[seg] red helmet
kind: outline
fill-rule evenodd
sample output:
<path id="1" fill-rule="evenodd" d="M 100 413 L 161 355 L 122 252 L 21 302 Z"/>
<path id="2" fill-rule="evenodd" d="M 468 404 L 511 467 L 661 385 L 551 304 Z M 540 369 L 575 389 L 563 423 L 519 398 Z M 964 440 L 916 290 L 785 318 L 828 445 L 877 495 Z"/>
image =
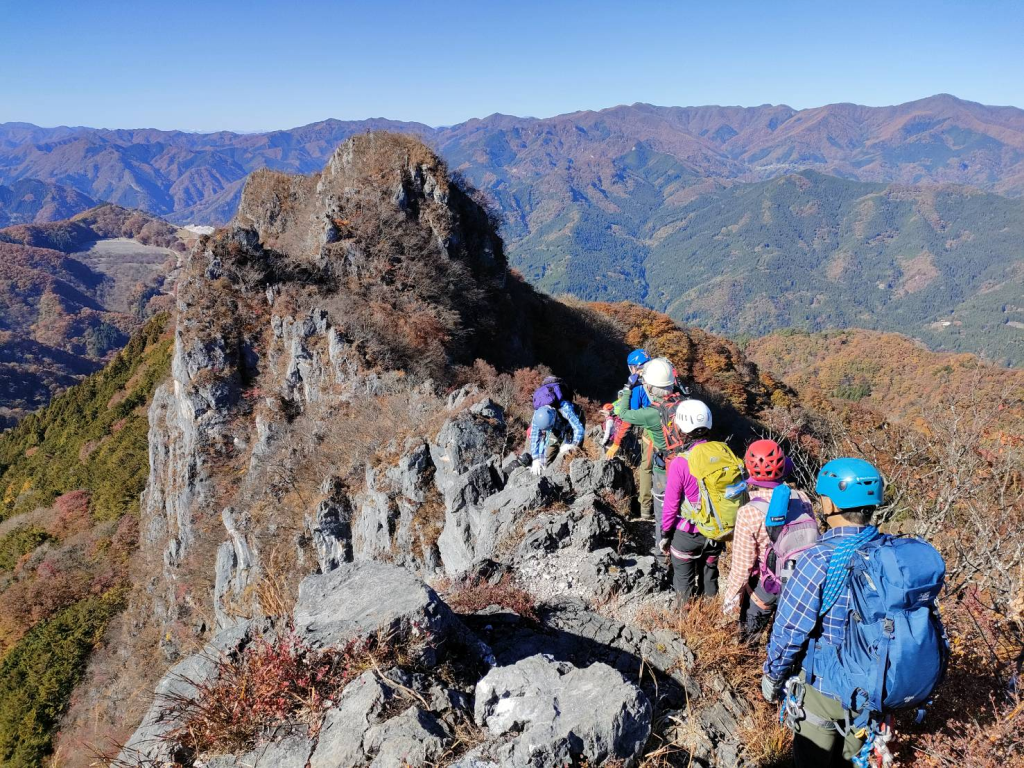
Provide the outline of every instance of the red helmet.
<path id="1" fill-rule="evenodd" d="M 769 439 L 762 439 L 751 444 L 746 451 L 744 461 L 747 469 L 752 479 L 767 481 L 778 481 L 785 475 L 786 465 L 786 458 L 780 446 L 774 441 Z"/>

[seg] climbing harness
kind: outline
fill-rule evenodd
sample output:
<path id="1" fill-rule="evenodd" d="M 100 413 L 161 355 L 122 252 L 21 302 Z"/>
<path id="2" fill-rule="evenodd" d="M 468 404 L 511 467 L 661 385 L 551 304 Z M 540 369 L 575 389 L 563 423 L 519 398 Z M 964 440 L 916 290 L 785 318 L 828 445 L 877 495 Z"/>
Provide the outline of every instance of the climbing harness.
<path id="1" fill-rule="evenodd" d="M 825 730 L 835 731 L 845 737 L 851 725 L 852 713 L 847 713 L 845 728 L 836 721 L 820 717 L 806 710 L 803 706 L 806 684 L 795 676 L 788 679 L 783 689 L 784 695 L 779 717 L 780 724 L 794 731 L 798 723 L 804 722 Z M 864 738 L 863 746 L 852 761 L 855 768 L 891 768 L 894 764 L 894 757 L 888 746 L 893 737 L 891 717 L 887 716 L 883 721 L 872 720 L 867 727 L 858 732 L 856 736 Z"/>
<path id="2" fill-rule="evenodd" d="M 833 720 L 820 717 L 811 712 L 807 712 L 803 706 L 806 684 L 795 676 L 787 681 L 783 689 L 784 693 L 783 705 L 780 711 L 780 723 L 793 731 L 798 723 L 803 721 L 825 730 L 838 730 L 838 724 Z"/>

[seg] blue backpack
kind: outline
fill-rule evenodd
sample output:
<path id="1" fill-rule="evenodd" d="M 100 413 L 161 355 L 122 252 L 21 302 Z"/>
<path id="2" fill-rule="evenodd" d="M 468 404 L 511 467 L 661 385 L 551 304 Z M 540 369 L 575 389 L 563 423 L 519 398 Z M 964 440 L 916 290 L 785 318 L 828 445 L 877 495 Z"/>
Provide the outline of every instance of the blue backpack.
<path id="1" fill-rule="evenodd" d="M 882 534 L 855 549 L 847 566 L 852 596 L 842 645 L 833 651 L 827 646 L 819 646 L 816 671 L 840 697 L 845 709 L 860 713 L 853 725 L 864 728 L 873 717 L 893 710 L 923 706 L 945 674 L 949 653 L 948 641 L 935 603 L 944 583 L 945 566 L 941 556 L 933 546 L 919 538 Z"/>

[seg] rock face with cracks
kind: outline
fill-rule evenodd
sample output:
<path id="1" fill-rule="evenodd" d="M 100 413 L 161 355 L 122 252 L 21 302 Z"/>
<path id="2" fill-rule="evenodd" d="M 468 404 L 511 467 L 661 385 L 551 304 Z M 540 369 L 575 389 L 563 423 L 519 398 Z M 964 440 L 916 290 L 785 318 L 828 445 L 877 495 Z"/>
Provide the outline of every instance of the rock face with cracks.
<path id="1" fill-rule="evenodd" d="M 202 653 L 186 658 L 160 683 L 152 710 L 119 757 L 120 764 L 245 766 L 251 764 L 309 766 L 313 767 L 429 765 L 456 744 L 455 727 L 473 716 L 483 730 L 476 754 L 491 755 L 508 765 L 558 766 L 573 758 L 633 760 L 650 733 L 651 707 L 643 691 L 600 662 L 584 669 L 540 654 L 507 667 L 493 667 L 472 689 L 458 690 L 430 671 L 457 648 L 484 664 L 496 664 L 490 649 L 470 632 L 432 590 L 401 567 L 371 562 L 348 564 L 328 574 L 308 577 L 302 584 L 292 623 L 303 642 L 322 648 L 337 647 L 355 639 L 384 636 L 388 642 L 421 642 L 431 650 L 410 661 L 413 666 L 369 670 L 348 684 L 326 713 L 317 732 L 286 731 L 282 738 L 272 738 L 241 755 L 191 755 L 167 737 L 181 725 L 166 706 L 170 696 L 193 697 L 216 680 L 218 660 L 238 655 L 256 635 L 273 636 L 273 627 L 250 622 L 222 631 Z"/>

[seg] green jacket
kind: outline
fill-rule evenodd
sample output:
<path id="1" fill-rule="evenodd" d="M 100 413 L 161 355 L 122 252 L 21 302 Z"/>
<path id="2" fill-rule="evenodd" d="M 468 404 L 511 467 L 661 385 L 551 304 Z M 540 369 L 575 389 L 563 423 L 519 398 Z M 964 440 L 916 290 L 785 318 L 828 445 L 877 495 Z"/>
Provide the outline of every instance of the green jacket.
<path id="1" fill-rule="evenodd" d="M 620 391 L 614 407 L 614 414 L 628 424 L 642 427 L 656 448 L 661 451 L 665 451 L 666 447 L 660 414 L 655 408 L 649 407 L 632 410 L 630 408 L 630 400 L 631 390 L 627 387 Z"/>

